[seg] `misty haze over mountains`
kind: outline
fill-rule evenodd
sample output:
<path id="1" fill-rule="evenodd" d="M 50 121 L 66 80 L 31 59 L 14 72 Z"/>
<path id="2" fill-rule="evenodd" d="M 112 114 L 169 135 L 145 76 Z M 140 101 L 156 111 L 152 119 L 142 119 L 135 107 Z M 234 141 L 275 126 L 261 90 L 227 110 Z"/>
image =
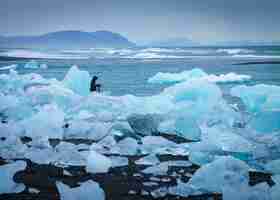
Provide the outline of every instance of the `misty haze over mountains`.
<path id="1" fill-rule="evenodd" d="M 38 36 L 22 36 L 4 37 L 0 37 L 0 47 L 25 48 L 43 48 L 41 47 L 48 48 L 80 48 L 103 47 L 128 47 L 135 46 L 135 43 L 131 42 L 126 38 L 119 34 L 108 31 L 85 32 L 81 31 L 61 31 L 57 32 L 53 32 Z"/>
<path id="2" fill-rule="evenodd" d="M 219 46 L 251 46 L 274 45 L 279 45 L 280 42 L 273 41 L 269 42 L 263 41 L 252 41 L 248 40 L 240 41 L 232 41 L 218 42 L 211 44 L 202 44 L 196 41 L 193 41 L 187 38 L 170 38 L 138 44 L 132 42 L 127 38 L 118 33 L 107 31 L 86 32 L 82 31 L 63 31 L 53 32 L 37 36 L 0 36 L 0 47 L 13 48 L 95 48 L 112 47 L 116 48 L 127 47 L 143 46 L 162 47 L 189 47 L 210 45 Z"/>

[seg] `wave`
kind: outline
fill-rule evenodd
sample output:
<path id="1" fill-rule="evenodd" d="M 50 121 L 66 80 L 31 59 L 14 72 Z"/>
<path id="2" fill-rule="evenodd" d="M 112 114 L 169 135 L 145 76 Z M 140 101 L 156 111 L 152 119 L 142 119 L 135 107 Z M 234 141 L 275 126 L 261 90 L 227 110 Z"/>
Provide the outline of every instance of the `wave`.
<path id="1" fill-rule="evenodd" d="M 202 70 L 200 69 L 193 69 L 189 71 L 185 71 L 178 73 L 164 73 L 160 72 L 158 73 L 154 76 L 148 79 L 149 84 L 150 83 L 177 83 L 181 82 L 198 80 L 210 82 L 215 83 L 220 83 L 239 82 L 243 82 L 247 81 L 251 79 L 251 76 L 247 75 L 242 75 L 231 72 L 227 74 L 213 75 L 215 74 L 208 74 Z"/>
<path id="2" fill-rule="evenodd" d="M 259 55 L 249 54 L 247 55 L 234 55 L 231 57 L 238 58 L 256 58 L 263 59 L 267 58 L 276 59 L 280 59 L 280 55 Z"/>
<path id="3" fill-rule="evenodd" d="M 234 49 L 219 49 L 215 52 L 220 53 L 225 53 L 230 55 L 241 54 L 245 54 L 252 53 L 256 52 L 254 50 L 244 49 L 236 48 L 232 48 Z"/>
<path id="4" fill-rule="evenodd" d="M 5 66 L 0 68 L 0 70 L 7 70 L 14 69 L 14 71 L 17 67 L 17 65 L 15 64 L 7 66 Z"/>
<path id="5" fill-rule="evenodd" d="M 26 50 L 14 50 L 10 51 L 4 52 L 0 54 L 2 56 L 18 58 L 38 59 L 88 59 L 91 58 L 87 56 L 83 56 L 77 55 L 79 56 L 73 55 L 68 55 L 49 53 L 36 51 Z"/>
<path id="6" fill-rule="evenodd" d="M 167 55 L 166 55 L 154 53 L 150 53 L 146 52 L 148 53 L 138 53 L 134 55 L 124 57 L 124 58 L 133 59 L 181 59 L 186 57 L 183 56 Z"/>

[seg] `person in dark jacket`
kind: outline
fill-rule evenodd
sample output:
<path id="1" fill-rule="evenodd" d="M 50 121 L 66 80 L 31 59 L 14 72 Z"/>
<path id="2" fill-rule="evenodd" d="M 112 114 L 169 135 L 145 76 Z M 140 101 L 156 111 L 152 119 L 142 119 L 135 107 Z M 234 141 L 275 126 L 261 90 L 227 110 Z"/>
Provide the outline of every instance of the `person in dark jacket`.
<path id="1" fill-rule="evenodd" d="M 91 79 L 90 91 L 93 92 L 100 92 L 101 84 L 96 84 L 96 80 L 99 78 L 97 76 L 93 76 L 92 81 Z"/>

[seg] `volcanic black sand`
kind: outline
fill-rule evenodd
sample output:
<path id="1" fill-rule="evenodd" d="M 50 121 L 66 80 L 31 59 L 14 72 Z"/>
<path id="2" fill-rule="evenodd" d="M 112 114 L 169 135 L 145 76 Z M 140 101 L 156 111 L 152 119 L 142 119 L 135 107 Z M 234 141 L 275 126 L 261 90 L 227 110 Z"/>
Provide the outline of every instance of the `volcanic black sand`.
<path id="1" fill-rule="evenodd" d="M 175 199 L 202 200 L 207 200 L 211 199 L 218 200 L 222 199 L 222 194 L 206 194 L 188 197 L 188 198 L 176 196 L 166 195 L 163 197 L 158 197 L 153 191 L 159 188 L 174 186 L 176 185 L 176 179 L 179 179 L 184 182 L 187 182 L 197 169 L 200 167 L 194 164 L 189 167 L 170 167 L 167 174 L 163 176 L 154 176 L 141 173 L 141 171 L 147 167 L 143 165 L 136 165 L 134 161 L 144 156 L 126 156 L 129 160 L 129 166 L 112 168 L 108 173 L 96 174 L 87 173 L 84 166 L 80 166 L 57 167 L 53 165 L 39 165 L 32 162 L 30 160 L 24 159 L 27 163 L 27 168 L 23 171 L 17 172 L 14 176 L 14 181 L 20 183 L 24 183 L 26 188 L 23 192 L 16 194 L 4 194 L 0 195 L 0 199 L 7 200 L 56 200 L 60 199 L 59 193 L 55 183 L 56 181 L 60 181 L 71 187 L 77 187 L 79 183 L 91 180 L 98 182 L 105 193 L 107 200 L 138 200 L 165 199 L 171 200 Z M 250 185 L 254 185 L 263 182 L 267 182 L 270 186 L 274 184 L 269 173 L 268 174 L 257 172 L 249 172 L 250 178 Z M 157 157 L 161 160 L 159 161 L 180 160 L 188 160 L 188 156 L 181 156 L 161 155 Z M 186 139 L 166 134 L 165 133 L 164 137 L 177 143 L 186 142 Z M 82 143 L 90 144 L 93 141 L 79 140 L 66 141 L 77 144 Z M 30 193 L 28 188 L 34 188 L 40 191 L 39 193 Z M 49 142 L 55 146 L 61 141 L 54 140 Z M 147 186 L 147 185 L 142 184 L 146 182 L 154 182 L 155 184 Z M 0 159 L 0 165 L 6 164 L 6 160 Z M 27 138 L 22 138 L 23 143 L 32 140 Z M 64 173 L 66 169 L 68 173 Z"/>

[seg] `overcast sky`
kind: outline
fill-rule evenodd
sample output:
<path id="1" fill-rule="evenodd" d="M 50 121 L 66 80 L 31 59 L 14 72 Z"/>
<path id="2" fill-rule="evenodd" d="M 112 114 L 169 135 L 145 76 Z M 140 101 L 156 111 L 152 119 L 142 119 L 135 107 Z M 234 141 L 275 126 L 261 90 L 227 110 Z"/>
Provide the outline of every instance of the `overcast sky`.
<path id="1" fill-rule="evenodd" d="M 86 31 L 107 30 L 118 32 L 129 38 L 130 40 L 138 42 L 156 40 L 174 37 L 186 37 L 198 42 L 206 43 L 210 42 L 230 40 L 280 40 L 280 28 L 279 24 L 280 16 L 280 0 L 0 0 L 0 35 L 34 35 L 61 30 L 82 30 Z"/>

